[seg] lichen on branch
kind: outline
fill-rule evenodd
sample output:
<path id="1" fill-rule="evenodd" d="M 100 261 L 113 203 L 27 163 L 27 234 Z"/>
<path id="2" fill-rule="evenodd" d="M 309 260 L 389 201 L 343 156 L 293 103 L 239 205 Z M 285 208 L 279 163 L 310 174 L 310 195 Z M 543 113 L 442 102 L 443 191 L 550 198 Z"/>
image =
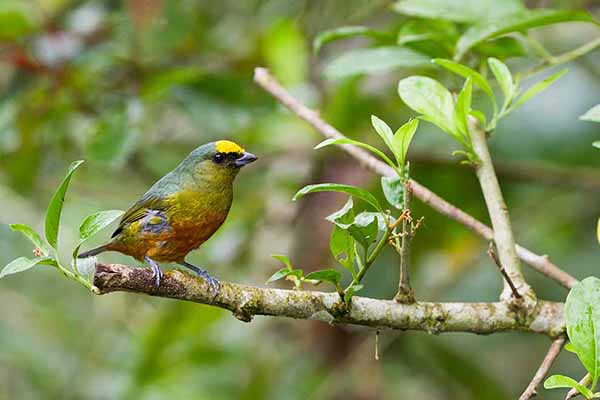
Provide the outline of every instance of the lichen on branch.
<path id="1" fill-rule="evenodd" d="M 178 270 L 167 271 L 159 288 L 155 286 L 151 270 L 118 264 L 97 264 L 93 282 L 102 294 L 121 291 L 127 291 L 205 304 L 229 310 L 240 320 L 249 321 L 256 315 L 262 315 L 321 321 L 333 324 L 349 324 L 366 326 L 381 329 L 417 330 L 432 333 L 455 332 L 468 332 L 482 334 L 515 331 L 536 333 L 556 337 L 565 332 L 564 303 L 539 301 L 535 315 L 528 319 L 522 319 L 507 303 L 442 303 L 420 302 L 409 304 L 400 304 L 392 300 L 383 300 L 354 296 L 349 307 L 345 306 L 337 293 L 264 288 L 223 282 L 217 294 L 213 296 L 210 288 L 203 279 Z"/>

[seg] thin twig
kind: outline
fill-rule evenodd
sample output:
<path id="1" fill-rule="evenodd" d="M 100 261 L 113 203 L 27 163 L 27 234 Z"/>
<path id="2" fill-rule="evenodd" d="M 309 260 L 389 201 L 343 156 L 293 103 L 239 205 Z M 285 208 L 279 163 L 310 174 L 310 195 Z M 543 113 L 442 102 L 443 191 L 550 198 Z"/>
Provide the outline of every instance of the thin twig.
<path id="1" fill-rule="evenodd" d="M 565 333 L 564 303 L 545 301 L 538 302 L 539 311 L 530 319 L 520 318 L 507 302 L 485 303 L 441 303 L 419 302 L 412 304 L 400 304 L 392 300 L 384 300 L 353 296 L 349 306 L 345 306 L 336 292 L 328 292 L 288 290 L 241 285 L 222 281 L 216 295 L 204 279 L 178 270 L 166 271 L 158 288 L 155 284 L 151 269 L 138 268 L 117 264 L 97 264 L 93 282 L 102 294 L 120 291 L 126 291 L 205 304 L 230 310 L 236 318 L 248 322 L 256 315 L 262 315 L 321 321 L 332 324 L 349 324 L 366 326 L 378 329 L 420 330 L 431 333 L 454 332 L 467 332 L 485 334 L 512 331 L 530 332 L 556 337 Z"/>
<path id="2" fill-rule="evenodd" d="M 600 37 L 599 37 L 579 47 L 554 57 L 545 60 L 536 66 L 520 75 L 520 79 L 524 79 L 541 71 L 547 68 L 564 64 L 574 60 L 600 47 Z"/>
<path id="3" fill-rule="evenodd" d="M 592 377 L 588 372 L 579 382 L 579 384 L 586 387 L 590 385 L 592 382 Z M 565 398 L 565 400 L 569 400 L 574 398 L 581 394 L 580 393 L 576 388 L 572 388 L 567 394 Z"/>
<path id="4" fill-rule="evenodd" d="M 398 303 L 411 304 L 415 302 L 414 294 L 410 282 L 410 269 L 411 245 L 413 234 L 413 222 L 410 214 L 412 193 L 409 185 L 405 185 L 403 200 L 403 214 L 406 213 L 406 218 L 403 219 L 402 226 L 402 239 L 400 251 L 400 274 L 398 290 L 394 298 Z"/>
<path id="5" fill-rule="evenodd" d="M 537 388 L 547 375 L 553 363 L 560 353 L 565 343 L 566 338 L 562 336 L 553 341 L 549 349 L 540 366 L 529 384 L 518 400 L 528 400 L 537 395 Z"/>
<path id="6" fill-rule="evenodd" d="M 522 298 L 507 272 L 502 266 L 493 247 L 493 242 L 490 242 L 490 245 L 487 251 L 487 253 L 497 266 L 510 288 L 515 298 Z"/>
<path id="7" fill-rule="evenodd" d="M 495 172 L 488 146 L 486 133 L 476 122 L 472 121 L 468 124 L 474 152 L 479 160 L 476 169 L 476 174 L 479 181 L 493 229 L 493 240 L 497 250 L 500 264 L 510 278 L 504 282 L 503 298 L 509 298 L 511 289 L 509 285 L 510 280 L 517 287 L 519 292 L 526 298 L 535 299 L 535 294 L 531 288 L 526 282 L 521 270 L 520 262 L 516 252 L 516 246 L 509 215 Z M 535 305 L 533 300 L 530 305 Z"/>
<path id="8" fill-rule="evenodd" d="M 300 118 L 305 121 L 327 138 L 341 138 L 345 137 L 339 131 L 319 117 L 318 113 L 308 108 L 296 99 L 271 76 L 268 70 L 263 68 L 255 68 L 254 81 Z M 417 198 L 438 212 L 451 218 L 465 226 L 488 241 L 493 239 L 493 233 L 491 228 L 442 198 L 415 180 L 409 180 L 408 184 Z M 519 257 L 531 267 L 569 289 L 575 285 L 578 281 L 570 275 L 551 262 L 547 256 L 537 254 L 517 244 L 516 250 Z M 364 150 L 352 145 L 340 145 L 340 147 L 367 169 L 384 176 L 396 176 L 395 172 L 387 165 L 369 154 Z"/>

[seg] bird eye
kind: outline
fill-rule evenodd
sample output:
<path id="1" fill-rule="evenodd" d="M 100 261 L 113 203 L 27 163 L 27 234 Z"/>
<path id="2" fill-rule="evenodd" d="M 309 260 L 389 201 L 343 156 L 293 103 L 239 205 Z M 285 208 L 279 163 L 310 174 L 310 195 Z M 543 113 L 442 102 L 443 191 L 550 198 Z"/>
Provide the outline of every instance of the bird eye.
<path id="1" fill-rule="evenodd" d="M 220 163 L 224 161 L 225 157 L 226 156 L 222 153 L 216 153 L 213 157 L 213 161 L 216 163 Z"/>

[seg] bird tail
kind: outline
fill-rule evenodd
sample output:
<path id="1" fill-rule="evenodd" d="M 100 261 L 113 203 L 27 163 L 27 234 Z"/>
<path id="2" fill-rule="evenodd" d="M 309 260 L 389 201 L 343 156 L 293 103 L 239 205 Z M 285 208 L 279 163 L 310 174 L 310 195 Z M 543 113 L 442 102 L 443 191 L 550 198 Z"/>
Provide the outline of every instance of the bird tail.
<path id="1" fill-rule="evenodd" d="M 93 256 L 94 256 L 108 250 L 108 244 L 106 244 L 79 254 L 77 257 L 78 259 L 87 258 Z"/>

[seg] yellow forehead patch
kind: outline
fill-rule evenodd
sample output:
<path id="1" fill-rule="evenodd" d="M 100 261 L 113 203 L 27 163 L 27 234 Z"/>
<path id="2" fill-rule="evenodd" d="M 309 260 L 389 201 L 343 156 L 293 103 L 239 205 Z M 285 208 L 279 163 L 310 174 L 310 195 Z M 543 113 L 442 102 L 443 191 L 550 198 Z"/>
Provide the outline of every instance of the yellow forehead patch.
<path id="1" fill-rule="evenodd" d="M 231 141 L 225 140 L 221 140 L 216 142 L 215 147 L 217 152 L 224 153 L 242 153 L 245 151 L 242 147 L 235 143 Z"/>

